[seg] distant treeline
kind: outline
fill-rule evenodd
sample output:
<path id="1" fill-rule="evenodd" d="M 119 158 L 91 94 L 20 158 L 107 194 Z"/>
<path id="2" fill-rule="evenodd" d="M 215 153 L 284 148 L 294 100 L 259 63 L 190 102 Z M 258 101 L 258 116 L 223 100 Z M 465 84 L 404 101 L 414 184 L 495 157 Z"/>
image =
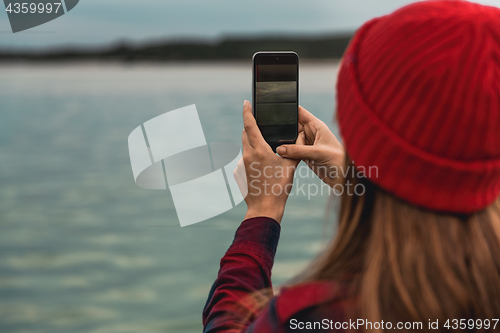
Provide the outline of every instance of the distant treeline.
<path id="1" fill-rule="evenodd" d="M 269 50 L 275 51 L 292 50 L 298 53 L 302 59 L 340 59 L 353 34 L 337 35 L 311 37 L 247 37 L 243 38 L 231 37 L 214 41 L 172 41 L 152 43 L 142 46 L 122 44 L 106 49 L 94 49 L 90 48 L 84 49 L 63 49 L 40 51 L 10 51 L 0 49 L 0 61 L 83 61 L 87 60 L 104 61 L 110 60 L 127 61 L 205 61 L 228 60 L 249 60 L 255 52 Z"/>

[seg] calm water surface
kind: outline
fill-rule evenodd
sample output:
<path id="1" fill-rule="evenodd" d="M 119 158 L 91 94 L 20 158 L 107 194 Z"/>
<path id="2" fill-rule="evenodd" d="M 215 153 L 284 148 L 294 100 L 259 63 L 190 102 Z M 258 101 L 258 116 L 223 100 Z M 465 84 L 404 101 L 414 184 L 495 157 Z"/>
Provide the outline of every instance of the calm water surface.
<path id="1" fill-rule="evenodd" d="M 219 260 L 231 242 L 235 231 L 245 213 L 245 203 L 224 214 L 194 226 L 180 228 L 169 191 L 140 190 L 134 183 L 128 155 L 127 138 L 130 132 L 141 123 L 165 112 L 191 104 L 197 106 L 207 141 L 230 141 L 240 144 L 242 126 L 241 111 L 243 99 L 251 100 L 251 63 L 227 65 L 181 64 L 159 65 L 131 65 L 105 64 L 49 66 L 21 65 L 0 65 L 0 332 L 87 332 L 100 333 L 129 332 L 201 332 L 201 312 L 211 285 L 217 273 Z M 323 245 L 334 226 L 323 221 L 328 195 L 305 196 L 300 194 L 290 198 L 283 222 L 282 235 L 273 273 L 274 283 L 281 284 L 299 272 Z M 300 103 L 330 125 L 334 108 L 334 84 L 337 68 L 336 63 L 302 64 L 300 75 Z M 302 181 L 319 184 L 317 179 L 308 174 Z"/>

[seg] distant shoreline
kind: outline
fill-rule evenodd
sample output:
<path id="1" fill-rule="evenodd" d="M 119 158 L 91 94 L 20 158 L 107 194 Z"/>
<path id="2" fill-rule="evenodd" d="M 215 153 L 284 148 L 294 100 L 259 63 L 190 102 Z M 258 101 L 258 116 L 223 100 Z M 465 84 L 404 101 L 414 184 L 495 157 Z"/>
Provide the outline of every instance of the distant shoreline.
<path id="1" fill-rule="evenodd" d="M 15 51 L 4 50 L 0 49 L 0 63 L 25 62 L 114 62 L 142 62 L 155 63 L 178 62 L 192 62 L 213 63 L 242 62 L 249 61 L 255 52 L 268 50 L 279 51 L 292 50 L 298 53 L 302 60 L 313 61 L 333 61 L 341 58 L 353 34 L 344 34 L 342 35 L 329 35 L 302 37 L 285 36 L 263 37 L 229 37 L 215 41 L 170 41 L 150 43 L 141 45 L 120 44 L 107 48 L 72 48 L 47 50 L 41 51 L 37 50 Z"/>
<path id="2" fill-rule="evenodd" d="M 206 66 L 223 67 L 231 66 L 238 67 L 240 66 L 251 67 L 252 63 L 251 60 L 204 60 L 182 61 L 134 61 L 106 60 L 102 61 L 89 59 L 85 60 L 72 60 L 56 62 L 57 61 L 33 61 L 19 59 L 21 60 L 0 60 L 0 68 L 12 67 L 10 68 L 31 66 L 36 67 L 81 67 L 105 66 L 128 67 L 156 67 L 160 66 L 170 67 L 174 66 L 179 67 L 185 66 L 194 67 L 198 66 L 202 67 Z M 300 66 L 313 66 L 336 65 L 340 62 L 340 58 L 310 59 L 300 59 Z"/>

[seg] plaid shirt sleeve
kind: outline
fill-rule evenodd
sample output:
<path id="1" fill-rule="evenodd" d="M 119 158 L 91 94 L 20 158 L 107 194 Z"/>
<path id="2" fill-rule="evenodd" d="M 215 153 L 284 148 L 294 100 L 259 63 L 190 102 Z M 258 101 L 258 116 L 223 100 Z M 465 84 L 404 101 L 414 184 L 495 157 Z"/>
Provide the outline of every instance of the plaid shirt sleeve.
<path id="1" fill-rule="evenodd" d="M 218 276 L 210 291 L 203 313 L 204 333 L 228 333 L 257 332 L 261 333 L 272 332 L 283 332 L 280 328 L 274 305 L 274 298 L 263 311 L 258 299 L 267 299 L 272 296 L 271 270 L 278 243 L 280 232 L 280 226 L 274 219 L 263 217 L 258 217 L 243 221 L 237 231 L 233 242 L 221 261 Z"/>

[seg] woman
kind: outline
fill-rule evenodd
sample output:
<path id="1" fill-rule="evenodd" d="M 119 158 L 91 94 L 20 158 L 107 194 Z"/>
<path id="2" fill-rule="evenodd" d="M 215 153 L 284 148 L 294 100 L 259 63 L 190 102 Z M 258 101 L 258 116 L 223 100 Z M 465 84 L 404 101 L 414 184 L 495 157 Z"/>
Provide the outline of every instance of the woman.
<path id="1" fill-rule="evenodd" d="M 407 6 L 389 15 L 370 21 L 357 31 L 340 67 L 337 88 L 337 115 L 344 148 L 326 126 L 303 108 L 299 108 L 299 137 L 296 144 L 280 147 L 276 156 L 260 135 L 248 102 L 244 104 L 243 158 L 248 182 L 254 181 L 245 200 L 249 208 L 231 246 L 221 261 L 221 267 L 204 310 L 204 332 L 315 332 L 343 330 L 377 331 L 404 330 L 413 331 L 500 330 L 500 176 L 500 9 L 463 1 L 424 1 Z M 293 284 L 273 297 L 270 276 L 288 191 L 276 195 L 259 191 L 264 167 L 291 170 L 303 159 L 330 186 L 363 185 L 363 193 L 347 191 L 342 195 L 338 231 L 332 243 Z M 265 179 L 270 186 L 289 188 L 293 180 L 293 171 Z M 350 170 L 361 171 L 376 167 L 376 173 L 346 172 Z M 345 178 L 338 179 L 336 169 L 345 171 Z"/>

